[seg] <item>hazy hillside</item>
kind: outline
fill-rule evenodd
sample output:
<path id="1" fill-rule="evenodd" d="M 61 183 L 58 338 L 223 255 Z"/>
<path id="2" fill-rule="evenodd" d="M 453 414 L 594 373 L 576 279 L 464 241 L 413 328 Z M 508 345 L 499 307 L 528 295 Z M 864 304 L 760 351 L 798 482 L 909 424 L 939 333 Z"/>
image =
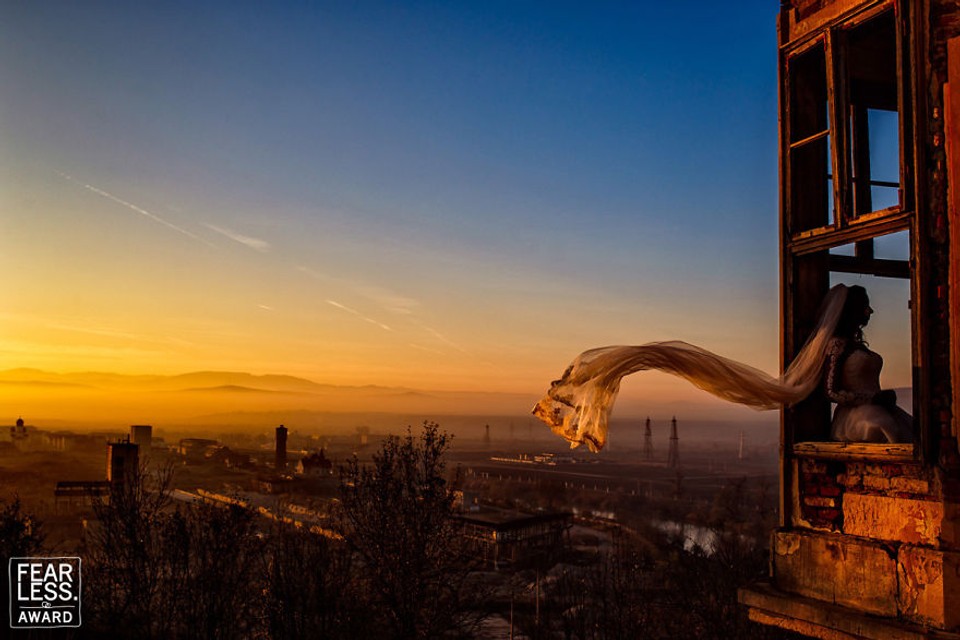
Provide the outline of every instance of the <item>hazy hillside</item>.
<path id="1" fill-rule="evenodd" d="M 32 369 L 0 370 L 0 413 L 10 416 L 25 415 L 55 419 L 149 421 L 190 419 L 201 415 L 249 412 L 285 412 L 304 411 L 345 413 L 378 412 L 409 414 L 526 414 L 537 399 L 535 395 L 500 393 L 437 391 L 397 387 L 327 385 L 292 376 L 251 374 L 239 372 L 195 372 L 171 376 L 132 376 L 99 372 L 59 374 Z"/>
<path id="2" fill-rule="evenodd" d="M 527 394 L 468 391 L 442 391 L 400 387 L 364 386 L 336 386 L 287 375 L 257 375 L 241 372 L 195 372 L 169 376 L 134 376 L 100 372 L 60 374 L 32 369 L 0 370 L 0 423 L 12 423 L 18 415 L 34 420 L 128 423 L 175 423 L 252 425 L 276 422 L 291 422 L 297 417 L 310 424 L 354 423 L 364 416 L 371 425 L 401 417 L 411 423 L 448 416 L 499 416 L 525 424 L 541 391 Z M 655 401 L 641 395 L 643 376 L 634 376 L 615 406 L 612 419 L 638 425 L 646 416 L 661 424 L 676 415 L 682 424 L 717 422 L 759 426 L 765 435 L 778 421 L 777 412 L 761 412 L 718 400 L 679 381 L 676 393 L 660 393 Z M 909 412 L 912 402 L 911 389 L 897 389 L 900 402 Z M 339 414 L 351 414 L 354 418 L 348 421 L 330 417 Z M 737 437 L 739 430 L 723 433 L 722 439 Z M 708 427 L 704 436 L 722 433 Z"/>

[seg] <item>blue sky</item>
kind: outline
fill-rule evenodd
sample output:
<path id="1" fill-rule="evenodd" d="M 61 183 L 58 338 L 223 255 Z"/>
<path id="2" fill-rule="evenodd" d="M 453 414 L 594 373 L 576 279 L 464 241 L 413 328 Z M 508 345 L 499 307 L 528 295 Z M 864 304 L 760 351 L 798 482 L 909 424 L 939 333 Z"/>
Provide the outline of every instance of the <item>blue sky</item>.
<path id="1" fill-rule="evenodd" d="M 340 2 L 284 3 L 11 3 L 0 10 L 0 98 L 3 253 L 0 266 L 19 275 L 7 292 L 0 352 L 12 366 L 169 372 L 217 368 L 297 374 L 332 382 L 435 385 L 456 388 L 539 389 L 580 350 L 600 344 L 682 338 L 771 370 L 777 367 L 776 1 L 728 3 Z"/>

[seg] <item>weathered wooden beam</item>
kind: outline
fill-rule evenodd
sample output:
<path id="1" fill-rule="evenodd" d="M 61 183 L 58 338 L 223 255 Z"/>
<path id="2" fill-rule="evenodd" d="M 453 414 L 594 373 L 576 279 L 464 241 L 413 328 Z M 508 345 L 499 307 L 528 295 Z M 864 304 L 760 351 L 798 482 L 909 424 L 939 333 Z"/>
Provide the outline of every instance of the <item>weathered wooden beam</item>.
<path id="1" fill-rule="evenodd" d="M 829 129 L 826 129 L 790 144 L 790 148 L 793 149 L 804 146 L 812 142 L 825 138 L 830 135 Z"/>
<path id="2" fill-rule="evenodd" d="M 947 163 L 949 248 L 950 257 L 949 282 L 949 298 L 951 370 L 952 404 L 952 434 L 955 439 L 960 431 L 960 260 L 958 256 L 960 252 L 960 142 L 956 138 L 960 133 L 960 36 L 948 39 L 947 52 L 948 79 L 943 89 L 945 120 L 945 132 Z"/>
<path id="3" fill-rule="evenodd" d="M 854 223 L 843 229 L 838 230 L 831 226 L 796 234 L 788 243 L 790 251 L 796 255 L 803 255 L 829 249 L 835 247 L 895 232 L 909 229 L 912 213 L 908 211 L 904 212 L 893 210 L 884 212 L 880 215 L 863 216 Z"/>
<path id="4" fill-rule="evenodd" d="M 916 462 L 915 448 L 913 444 L 852 443 L 840 442 L 802 442 L 793 445 L 793 454 L 797 457 L 806 457 L 825 460 L 874 460 L 888 462 L 898 461 L 909 462 Z"/>
<path id="5" fill-rule="evenodd" d="M 866 274 L 881 277 L 907 279 L 911 277 L 910 261 L 899 260 L 879 259 L 868 257 L 837 255 L 829 255 L 829 268 L 831 272 Z"/>

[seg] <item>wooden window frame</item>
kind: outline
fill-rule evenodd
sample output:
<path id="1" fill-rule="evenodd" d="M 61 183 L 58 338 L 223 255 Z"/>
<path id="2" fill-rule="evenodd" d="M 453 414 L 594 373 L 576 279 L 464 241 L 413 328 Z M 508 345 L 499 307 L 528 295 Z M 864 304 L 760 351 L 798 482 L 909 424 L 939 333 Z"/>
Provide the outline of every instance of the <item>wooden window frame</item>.
<path id="1" fill-rule="evenodd" d="M 818 307 L 829 286 L 830 272 L 853 273 L 910 279 L 911 300 L 917 300 L 917 197 L 915 191 L 915 154 L 913 130 L 916 115 L 910 71 L 915 51 L 910 39 L 906 0 L 880 0 L 862 5 L 793 42 L 780 42 L 780 149 L 781 211 L 780 222 L 781 250 L 781 369 L 792 360 L 813 325 Z M 899 205 L 853 216 L 853 182 L 850 164 L 849 99 L 844 40 L 853 29 L 888 12 L 893 16 L 896 52 L 899 153 Z M 828 224 L 807 229 L 799 228 L 793 209 L 792 148 L 798 145 L 791 133 L 791 62 L 816 47 L 823 47 L 827 91 L 828 129 L 834 210 L 825 212 Z M 864 443 L 837 443 L 810 436 L 815 427 L 829 424 L 830 403 L 823 396 L 784 410 L 781 415 L 781 478 L 786 480 L 794 457 L 855 460 L 916 460 L 925 456 L 922 448 L 911 444 L 883 445 Z M 910 237 L 910 260 L 880 260 L 873 256 L 872 238 L 906 230 Z M 914 420 L 923 428 L 921 380 L 919 375 L 918 304 L 911 304 L 911 347 L 913 367 Z M 832 255 L 829 250 L 850 243 L 856 247 L 854 256 Z M 790 501 L 782 487 L 781 500 Z M 781 518 L 787 517 L 788 509 L 781 508 Z"/>
<path id="2" fill-rule="evenodd" d="M 906 28 L 901 0 L 884 0 L 861 7 L 850 15 L 842 16 L 819 31 L 797 42 L 781 48 L 781 165 L 784 194 L 782 221 L 788 251 L 801 255 L 852 243 L 861 243 L 857 253 L 867 261 L 871 256 L 870 250 L 864 243 L 871 238 L 898 231 L 910 229 L 915 210 L 913 175 L 910 169 L 912 162 L 910 106 L 906 98 L 909 94 L 909 78 L 905 40 Z M 896 64 L 898 69 L 897 110 L 899 115 L 900 195 L 898 205 L 857 215 L 853 214 L 853 185 L 850 155 L 851 138 L 846 114 L 849 108 L 849 90 L 842 43 L 847 33 L 888 12 L 893 14 L 895 30 Z M 790 104 L 791 100 L 788 69 L 792 61 L 818 46 L 824 47 L 827 92 L 828 128 L 834 209 L 831 222 L 815 228 L 796 230 L 797 221 L 792 218 L 793 167 L 791 150 L 798 142 L 792 141 Z M 866 261 L 862 273 L 874 273 Z"/>

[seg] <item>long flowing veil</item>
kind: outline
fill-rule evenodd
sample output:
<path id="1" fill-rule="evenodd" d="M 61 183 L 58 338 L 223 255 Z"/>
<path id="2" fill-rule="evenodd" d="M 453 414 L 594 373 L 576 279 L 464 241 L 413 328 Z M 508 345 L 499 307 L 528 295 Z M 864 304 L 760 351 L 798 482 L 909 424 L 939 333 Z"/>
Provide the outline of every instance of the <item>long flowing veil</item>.
<path id="1" fill-rule="evenodd" d="M 843 284 L 834 286 L 825 298 L 816 326 L 795 359 L 779 377 L 774 377 L 756 368 L 718 355 L 694 345 L 679 341 L 656 342 L 637 346 L 609 346 L 588 350 L 579 355 L 533 409 L 533 414 L 548 424 L 553 431 L 570 442 L 573 449 L 585 442 L 594 453 L 604 447 L 608 428 L 608 419 L 623 377 L 639 371 L 653 369 L 679 376 L 717 397 L 761 410 L 770 410 L 794 404 L 807 397 L 819 384 L 828 344 L 833 336 L 847 296 L 847 289 Z"/>

